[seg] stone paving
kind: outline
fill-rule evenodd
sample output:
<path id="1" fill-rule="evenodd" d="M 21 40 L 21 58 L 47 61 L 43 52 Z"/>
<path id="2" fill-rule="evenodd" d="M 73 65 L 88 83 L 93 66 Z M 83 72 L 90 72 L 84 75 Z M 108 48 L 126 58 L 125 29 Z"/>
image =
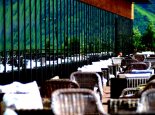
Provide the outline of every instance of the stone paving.
<path id="1" fill-rule="evenodd" d="M 108 103 L 107 103 L 110 98 L 110 86 L 105 86 L 103 90 L 104 90 L 103 100 L 102 104 L 103 103 L 104 110 L 107 112 L 108 112 Z"/>

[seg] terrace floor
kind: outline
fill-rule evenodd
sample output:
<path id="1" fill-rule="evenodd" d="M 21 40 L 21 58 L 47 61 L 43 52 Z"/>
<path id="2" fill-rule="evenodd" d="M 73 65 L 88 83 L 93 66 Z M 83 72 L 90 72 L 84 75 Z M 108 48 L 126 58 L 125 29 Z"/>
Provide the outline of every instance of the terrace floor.
<path id="1" fill-rule="evenodd" d="M 104 90 L 103 100 L 102 104 L 103 103 L 104 110 L 107 112 L 108 112 L 108 101 L 110 98 L 110 86 L 105 86 L 103 90 Z"/>

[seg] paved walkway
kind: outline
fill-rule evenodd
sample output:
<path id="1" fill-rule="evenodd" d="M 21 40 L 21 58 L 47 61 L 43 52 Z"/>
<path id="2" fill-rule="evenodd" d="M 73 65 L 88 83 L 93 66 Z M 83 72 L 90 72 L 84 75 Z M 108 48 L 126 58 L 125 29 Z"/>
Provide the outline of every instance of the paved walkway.
<path id="1" fill-rule="evenodd" d="M 107 102 L 110 98 L 110 86 L 105 86 L 103 90 L 104 90 L 103 100 L 102 104 L 103 103 L 104 110 L 107 112 L 108 112 L 108 103 Z"/>

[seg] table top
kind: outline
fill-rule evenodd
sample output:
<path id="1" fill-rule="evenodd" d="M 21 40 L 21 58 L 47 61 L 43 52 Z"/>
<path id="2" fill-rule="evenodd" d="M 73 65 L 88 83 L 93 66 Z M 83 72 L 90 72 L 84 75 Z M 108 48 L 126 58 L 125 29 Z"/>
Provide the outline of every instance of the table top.
<path id="1" fill-rule="evenodd" d="M 119 74 L 119 78 L 150 78 L 151 74 L 150 73 L 146 73 L 136 74 L 127 73 L 125 74 Z"/>

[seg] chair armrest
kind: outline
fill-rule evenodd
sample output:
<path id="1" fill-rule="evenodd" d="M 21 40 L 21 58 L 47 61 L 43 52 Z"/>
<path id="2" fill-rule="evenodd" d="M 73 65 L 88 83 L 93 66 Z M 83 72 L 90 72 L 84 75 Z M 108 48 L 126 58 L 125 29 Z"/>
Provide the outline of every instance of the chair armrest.
<path id="1" fill-rule="evenodd" d="M 120 98 L 133 97 L 135 93 L 139 91 L 137 88 L 125 88 L 124 90 L 123 88 L 122 94 L 121 92 Z"/>

